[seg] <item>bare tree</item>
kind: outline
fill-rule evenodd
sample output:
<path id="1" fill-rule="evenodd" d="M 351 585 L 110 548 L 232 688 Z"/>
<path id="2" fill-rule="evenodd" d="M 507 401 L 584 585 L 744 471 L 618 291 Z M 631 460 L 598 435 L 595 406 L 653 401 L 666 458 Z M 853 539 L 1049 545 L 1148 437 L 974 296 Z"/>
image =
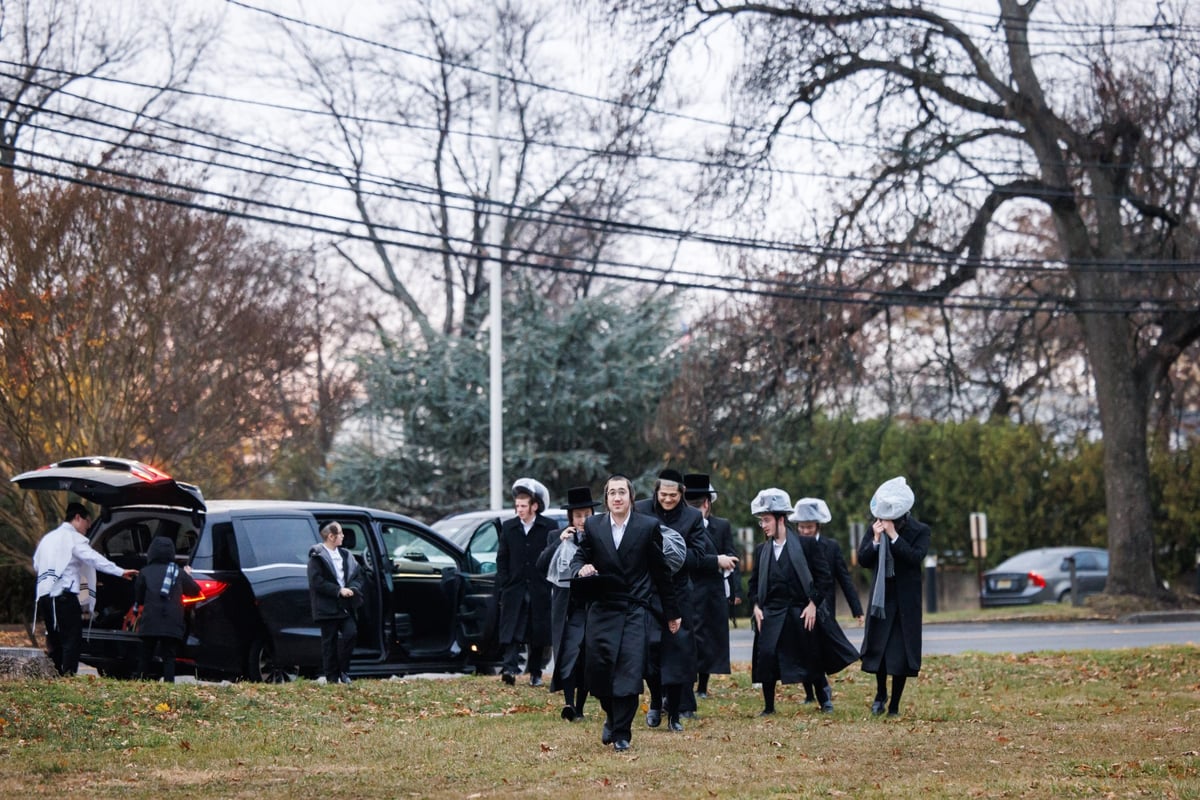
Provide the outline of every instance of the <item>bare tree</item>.
<path id="1" fill-rule="evenodd" d="M 37 156 L 31 144 L 55 139 L 62 131 L 85 130 L 97 122 L 115 121 L 124 132 L 103 144 L 90 160 L 93 164 L 105 163 L 129 144 L 155 129 L 155 114 L 167 111 L 181 99 L 173 90 L 185 85 L 195 72 L 217 31 L 212 22 L 191 13 L 145 4 L 133 9 L 78 0 L 0 0 L 0 186 L 11 191 L 14 179 L 12 168 Z M 129 82 L 120 106 L 99 102 L 75 91 L 94 79 L 123 79 Z M 159 84 L 135 83 L 135 79 L 145 77 L 148 68 L 159 78 Z M 76 160 L 88 160 L 84 149 L 77 143 L 68 149 Z"/>
<path id="2" fill-rule="evenodd" d="M 1193 37 L 1173 32 L 1196 24 L 1187 3 L 1158 3 L 1148 24 L 1124 26 L 1116 3 L 1104 18 L 1088 5 L 1041 27 L 1037 1 L 998 0 L 998 13 L 989 22 L 933 4 L 881 2 L 617 4 L 651 27 L 659 76 L 682 40 L 719 22 L 733 23 L 747 55 L 738 77 L 743 107 L 731 152 L 747 153 L 762 164 L 796 151 L 790 136 L 802 131 L 806 149 L 837 143 L 847 163 L 863 165 L 867 179 L 850 187 L 826 224 L 827 257 L 811 261 L 806 276 L 836 287 L 868 289 L 875 301 L 841 316 L 838 327 L 849 335 L 866 329 L 892 308 L 970 308 L 980 297 L 1000 309 L 1066 311 L 1075 318 L 1097 400 L 1104 447 L 1108 539 L 1113 558 L 1107 591 L 1150 596 L 1161 592 L 1155 573 L 1148 437 L 1152 401 L 1175 363 L 1200 337 L 1195 212 L 1197 129 L 1200 108 L 1200 50 Z M 1041 265 L 1039 282 L 994 276 L 1007 262 L 993 255 L 1016 235 L 1007 222 L 1022 214 L 1040 215 L 1055 247 L 1055 262 Z M 1035 338 L 1047 330 L 1035 317 L 1017 331 Z M 1027 378 L 1047 367 L 1034 365 Z"/>
<path id="3" fill-rule="evenodd" d="M 288 443 L 316 425 L 311 382 L 302 379 L 314 337 L 312 320 L 302 310 L 311 307 L 309 290 L 295 255 L 256 240 L 229 220 L 161 203 L 149 203 L 114 191 L 46 181 L 25 184 L 19 195 L 0 197 L 0 364 L 0 471 L 8 476 L 70 456 L 119 454 L 156 464 L 217 494 L 253 491 L 274 467 Z M 29 552 L 64 498 L 34 498 L 5 483 L 0 486 L 0 520 L 25 538 L 3 544 L 3 556 L 20 559 Z M 298 409 L 289 417 L 280 408 Z"/>
<path id="4" fill-rule="evenodd" d="M 345 264 L 398 305 L 426 343 L 437 332 L 471 339 L 478 334 L 488 311 L 488 259 L 500 257 L 506 275 L 522 270 L 521 286 L 534 286 L 564 300 L 588 293 L 594 268 L 614 249 L 616 226 L 640 200 L 637 155 L 650 152 L 646 130 L 635 123 L 643 112 L 572 97 L 545 88 L 546 64 L 537 9 L 510 3 L 499 10 L 499 25 L 472 4 L 420 4 L 402 5 L 381 40 L 404 43 L 404 49 L 338 38 L 331 46 L 308 29 L 285 24 L 294 53 L 280 54 L 294 87 L 317 99 L 326 115 L 311 139 L 326 160 L 342 165 L 339 175 L 350 192 L 352 212 L 365 226 L 367 245 L 349 240 L 335 245 Z M 493 135 L 490 104 L 495 75 L 491 53 L 499 36 L 502 128 Z M 491 185 L 491 150 L 497 143 L 501 156 L 497 185 Z M 489 242 L 491 218 L 499 218 L 498 242 Z M 398 238 L 414 245 L 410 248 L 394 246 Z"/>

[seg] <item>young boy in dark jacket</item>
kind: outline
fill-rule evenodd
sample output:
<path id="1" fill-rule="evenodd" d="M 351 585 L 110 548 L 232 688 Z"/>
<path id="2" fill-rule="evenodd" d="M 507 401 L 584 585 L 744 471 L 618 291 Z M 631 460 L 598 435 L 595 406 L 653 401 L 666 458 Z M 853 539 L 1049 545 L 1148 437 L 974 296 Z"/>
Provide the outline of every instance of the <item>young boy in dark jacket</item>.
<path id="1" fill-rule="evenodd" d="M 148 564 L 140 570 L 135 581 L 134 590 L 135 606 L 141 609 L 137 630 L 142 640 L 142 646 L 139 658 L 138 675 L 145 678 L 149 670 L 149 662 L 157 650 L 162 662 L 162 679 L 171 684 L 175 681 L 176 654 L 185 634 L 183 596 L 198 596 L 202 591 L 192 576 L 188 565 L 181 568 L 175 562 L 176 549 L 173 540 L 159 535 L 152 540 L 147 552 Z"/>

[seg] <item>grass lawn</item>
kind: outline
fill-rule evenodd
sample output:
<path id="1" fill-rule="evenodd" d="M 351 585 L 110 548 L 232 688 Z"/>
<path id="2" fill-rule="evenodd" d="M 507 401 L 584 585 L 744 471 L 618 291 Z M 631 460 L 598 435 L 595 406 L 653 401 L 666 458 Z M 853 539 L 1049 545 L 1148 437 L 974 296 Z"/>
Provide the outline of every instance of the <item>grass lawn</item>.
<path id="1" fill-rule="evenodd" d="M 358 681 L 348 687 L 325 687 L 304 680 L 290 685 L 166 685 L 81 677 L 62 681 L 0 681 L 0 797 L 199 798 L 592 797 L 875 797 L 1200 798 L 1200 650 L 1194 647 L 1160 647 L 1121 651 L 927 657 L 920 679 L 910 681 L 900 719 L 871 717 L 872 677 L 852 668 L 835 678 L 835 713 L 825 716 L 800 703 L 794 687 L 783 687 L 774 718 L 758 718 L 762 700 L 744 670 L 712 679 L 711 694 L 683 735 L 645 728 L 639 715 L 631 752 L 619 755 L 599 743 L 602 714 L 592 700 L 584 723 L 562 722 L 557 697 L 525 685 L 506 687 L 495 677 Z"/>

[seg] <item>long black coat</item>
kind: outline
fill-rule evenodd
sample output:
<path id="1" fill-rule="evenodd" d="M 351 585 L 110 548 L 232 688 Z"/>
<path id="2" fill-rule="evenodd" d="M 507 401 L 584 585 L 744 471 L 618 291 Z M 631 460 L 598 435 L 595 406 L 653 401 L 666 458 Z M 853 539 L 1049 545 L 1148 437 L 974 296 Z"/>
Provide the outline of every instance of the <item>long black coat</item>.
<path id="1" fill-rule="evenodd" d="M 176 553 L 174 543 L 170 538 L 159 536 L 151 541 L 147 552 L 148 564 L 139 571 L 135 580 L 134 591 L 134 600 L 142 609 L 138 625 L 138 633 L 143 636 L 163 637 L 182 640 L 185 632 L 182 596 L 198 596 L 201 590 L 196 581 L 180 567 L 167 597 L 162 597 L 161 590 L 168 567 L 174 560 Z"/>
<path id="2" fill-rule="evenodd" d="M 835 584 L 839 585 L 850 608 L 852 616 L 856 618 L 864 616 L 857 588 L 851 577 L 839 544 L 834 538 L 819 534 L 817 540 L 830 569 L 828 584 L 820 587 L 823 596 L 828 597 L 830 617 L 834 617 L 836 609 Z"/>
<path id="3" fill-rule="evenodd" d="M 669 511 L 662 509 L 655 499 L 646 499 L 635 503 L 635 510 L 655 517 L 663 524 L 679 532 L 684 538 L 687 550 L 684 563 L 672 577 L 676 596 L 679 602 L 681 624 L 678 633 L 670 634 L 664 624 L 655 632 L 651 632 L 651 642 L 657 644 L 657 665 L 652 661 L 650 665 L 651 672 L 657 667 L 659 677 L 664 685 L 691 684 L 695 682 L 698 670 L 696 631 L 697 618 L 692 577 L 699 569 L 702 560 L 716 556 L 705 532 L 702 513 L 681 500 L 677 506 Z M 664 621 L 675 618 L 664 615 Z"/>
<path id="4" fill-rule="evenodd" d="M 931 534 L 930 528 L 909 514 L 897 522 L 897 539 L 889 545 L 894 564 L 894 577 L 885 579 L 885 617 L 881 619 L 867 614 L 862 649 L 862 669 L 867 672 L 911 676 L 917 676 L 921 667 L 922 645 L 922 591 L 923 561 L 928 550 Z M 865 536 L 858 549 L 859 564 L 873 570 L 878 565 L 878 549 L 871 536 Z M 889 644 L 889 638 L 903 645 Z"/>
<path id="5" fill-rule="evenodd" d="M 557 537 L 558 527 L 548 518 L 538 513 L 528 534 L 517 516 L 502 523 L 498 542 L 496 584 L 499 601 L 498 634 L 500 644 L 521 643 L 534 647 L 545 647 L 551 644 L 550 584 L 546 579 L 546 570 L 537 568 L 538 559 L 552 537 Z M 523 639 L 516 638 L 527 613 L 529 622 Z"/>
<path id="6" fill-rule="evenodd" d="M 601 577 L 610 577 L 620 581 L 621 589 L 595 597 L 588 606 L 585 639 L 586 677 L 592 693 L 598 697 L 637 695 L 641 693 L 646 665 L 649 631 L 661 625 L 649 608 L 656 597 L 666 619 L 679 618 L 679 608 L 669 569 L 662 554 L 661 534 L 657 518 L 634 511 L 630 514 L 620 547 L 614 546 L 610 514 L 591 515 L 585 526 L 585 532 L 571 565 L 571 574 L 576 575 L 585 564 L 593 564 Z"/>
<path id="7" fill-rule="evenodd" d="M 554 667 L 549 689 L 553 691 L 561 691 L 568 680 L 584 678 L 581 658 L 583 651 L 586 620 L 586 603 L 572 596 L 569 586 L 563 587 L 551 583 L 551 636 L 554 659 Z M 561 529 L 548 537 L 547 545 L 537 559 L 537 570 L 545 576 L 562 542 Z M 582 534 L 575 533 L 571 541 L 577 546 Z"/>
<path id="8" fill-rule="evenodd" d="M 696 622 L 697 666 L 699 672 L 713 674 L 727 674 L 731 673 L 729 637 L 729 598 L 725 595 L 729 582 L 717 563 L 718 555 L 735 556 L 731 526 L 724 518 L 708 517 L 705 533 L 713 552 L 704 556 L 693 574 L 693 600 Z"/>
<path id="9" fill-rule="evenodd" d="M 343 580 L 345 587 L 354 590 L 354 596 L 348 598 L 339 596 L 341 587 L 337 579 L 334 563 L 328 549 L 322 544 L 316 544 L 310 549 L 307 570 L 311 610 L 314 621 L 339 619 L 353 615 L 355 610 L 363 604 L 363 591 L 365 575 L 352 554 L 345 547 L 337 549 L 342 558 L 343 568 Z"/>
<path id="10" fill-rule="evenodd" d="M 858 659 L 859 653 L 847 639 L 829 610 L 832 599 L 821 592 L 818 586 L 830 584 L 829 565 L 825 554 L 813 537 L 803 537 L 789 530 L 783 556 L 791 559 L 794 573 L 801 573 L 798 562 L 800 552 L 808 564 L 812 579 L 811 587 L 802 587 L 801 602 L 788 608 L 769 608 L 762 605 L 767 589 L 766 582 L 768 562 L 774 560 L 769 540 L 758 547 L 749 583 L 749 602 L 764 608 L 763 626 L 755 634 L 752 678 L 755 682 L 761 680 L 758 667 L 761 655 L 776 655 L 786 626 L 791 627 L 787 639 L 797 650 L 778 661 L 782 672 L 780 678 L 785 684 L 817 679 L 818 673 L 835 674 Z M 801 614 L 810 599 L 817 608 L 817 621 L 812 631 L 805 631 Z"/>

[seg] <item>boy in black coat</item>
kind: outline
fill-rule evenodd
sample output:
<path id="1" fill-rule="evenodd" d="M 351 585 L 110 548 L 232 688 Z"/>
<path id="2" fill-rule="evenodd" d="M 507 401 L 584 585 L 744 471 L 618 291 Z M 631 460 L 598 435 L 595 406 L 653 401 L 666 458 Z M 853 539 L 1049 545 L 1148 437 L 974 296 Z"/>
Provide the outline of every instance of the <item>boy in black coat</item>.
<path id="1" fill-rule="evenodd" d="M 344 535 L 342 527 L 334 520 L 321 529 L 322 544 L 314 545 L 310 550 L 307 571 L 313 619 L 320 625 L 322 644 L 322 668 L 327 683 L 350 684 L 348 672 L 357 633 L 355 610 L 362 605 L 364 575 L 351 553 L 341 546 Z"/>
<path id="2" fill-rule="evenodd" d="M 181 570 L 175 562 L 176 549 L 172 539 L 159 535 L 151 541 L 147 552 L 148 564 L 140 570 L 135 580 L 134 593 L 135 607 L 141 608 L 136 628 L 142 640 L 137 673 L 142 678 L 149 673 L 149 662 L 157 650 L 162 662 L 162 677 L 165 683 L 173 683 L 175 679 L 177 650 L 185 635 L 183 596 L 198 596 L 202 590 L 192 577 L 190 567 L 184 566 Z"/>

